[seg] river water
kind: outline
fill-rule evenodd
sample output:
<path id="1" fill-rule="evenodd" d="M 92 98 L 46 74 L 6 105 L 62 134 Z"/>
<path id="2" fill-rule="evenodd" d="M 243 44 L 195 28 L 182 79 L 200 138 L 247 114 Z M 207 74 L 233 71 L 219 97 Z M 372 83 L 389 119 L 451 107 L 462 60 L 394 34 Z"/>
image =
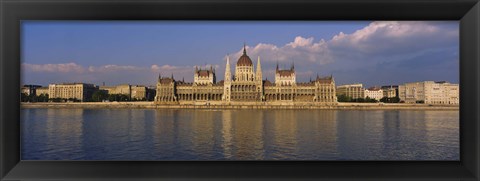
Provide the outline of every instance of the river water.
<path id="1" fill-rule="evenodd" d="M 405 110 L 224 110 L 182 109 L 21 109 L 22 149 L 21 160 L 459 160 L 459 111 Z"/>

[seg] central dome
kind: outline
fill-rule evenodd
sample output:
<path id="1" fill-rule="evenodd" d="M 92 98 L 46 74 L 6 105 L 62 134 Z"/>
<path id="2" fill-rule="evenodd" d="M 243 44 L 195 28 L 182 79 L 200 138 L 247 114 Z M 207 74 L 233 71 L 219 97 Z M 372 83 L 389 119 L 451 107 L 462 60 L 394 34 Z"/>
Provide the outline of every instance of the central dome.
<path id="1" fill-rule="evenodd" d="M 246 49 L 244 44 L 244 46 L 243 55 L 239 58 L 237 62 L 237 66 L 253 66 L 253 64 L 251 60 L 247 54 L 246 53 Z"/>

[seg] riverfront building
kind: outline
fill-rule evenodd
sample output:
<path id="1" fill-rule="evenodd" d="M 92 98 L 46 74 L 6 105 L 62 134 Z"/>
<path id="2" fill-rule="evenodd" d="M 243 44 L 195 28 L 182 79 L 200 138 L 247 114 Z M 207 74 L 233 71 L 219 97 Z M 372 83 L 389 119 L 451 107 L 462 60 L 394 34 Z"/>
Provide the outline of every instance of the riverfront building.
<path id="1" fill-rule="evenodd" d="M 406 83 L 402 85 L 399 85 L 399 96 L 400 100 L 406 103 L 414 103 L 437 104 L 459 104 L 459 84 L 453 84 L 443 81 L 439 82 L 429 81 L 423 81 L 425 82 L 420 82 Z"/>
<path id="2" fill-rule="evenodd" d="M 37 90 L 36 91 L 35 95 L 38 96 L 43 95 L 41 94 L 45 95 L 48 95 L 49 93 L 49 88 L 47 87 L 39 87 L 35 89 Z"/>
<path id="3" fill-rule="evenodd" d="M 292 65 L 290 69 L 280 70 L 277 65 L 274 83 L 263 79 L 260 58 L 259 56 L 255 70 L 253 64 L 244 47 L 243 53 L 236 62 L 235 71 L 232 76 L 230 65 L 230 60 L 227 56 L 225 76 L 225 80 L 217 82 L 215 71 L 211 66 L 209 69 L 199 69 L 197 66 L 194 71 L 194 82 L 176 81 L 173 76 L 167 77 L 159 75 L 157 85 L 157 93 L 155 99 L 155 103 L 160 104 L 240 104 L 259 103 L 280 104 L 311 103 L 334 104 L 337 102 L 335 91 L 335 82 L 332 76 L 324 77 L 318 77 L 314 80 L 301 83 L 296 81 L 296 75 L 294 65 Z"/>
<path id="4" fill-rule="evenodd" d="M 378 87 L 372 87 L 365 90 L 365 98 L 369 97 L 369 98 L 373 99 L 378 100 L 378 101 L 384 97 L 383 90 Z"/>
<path id="5" fill-rule="evenodd" d="M 387 86 L 382 86 L 381 88 L 383 91 L 383 97 L 391 98 L 398 97 L 398 85 L 385 85 Z"/>
<path id="6" fill-rule="evenodd" d="M 344 95 L 353 99 L 364 98 L 365 98 L 365 89 L 363 88 L 363 84 L 357 83 L 359 84 L 350 84 L 338 86 L 336 89 L 336 94 L 337 96 Z"/>
<path id="7" fill-rule="evenodd" d="M 122 85 L 112 86 L 100 86 L 99 89 L 104 91 L 108 94 L 120 94 L 128 96 L 131 99 L 142 100 L 146 100 L 148 91 L 146 86 L 139 85 L 121 84 Z"/>
<path id="8" fill-rule="evenodd" d="M 23 93 L 27 95 L 36 95 L 36 90 L 41 87 L 43 86 L 37 85 L 25 85 L 21 87 L 21 93 Z"/>
<path id="9" fill-rule="evenodd" d="M 92 95 L 93 95 L 94 91 L 98 90 L 98 87 L 92 84 L 80 83 L 64 83 L 60 84 L 50 84 L 48 93 L 50 98 L 72 99 L 76 99 L 83 102 L 88 100 L 91 99 Z"/>

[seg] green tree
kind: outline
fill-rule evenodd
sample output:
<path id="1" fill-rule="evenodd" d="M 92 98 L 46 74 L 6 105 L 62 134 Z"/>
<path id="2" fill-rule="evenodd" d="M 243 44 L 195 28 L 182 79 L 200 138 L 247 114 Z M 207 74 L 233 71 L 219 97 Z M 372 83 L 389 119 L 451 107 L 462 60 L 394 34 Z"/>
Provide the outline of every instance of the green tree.
<path id="1" fill-rule="evenodd" d="M 373 99 L 367 96 L 364 101 L 366 102 L 373 103 L 379 102 L 375 99 Z"/>
<path id="2" fill-rule="evenodd" d="M 38 96 L 37 97 L 37 101 L 40 102 L 48 102 L 49 98 L 49 95 L 47 94 L 42 94 Z"/>
<path id="3" fill-rule="evenodd" d="M 397 97 L 387 98 L 389 97 L 383 97 L 380 101 L 380 102 L 389 103 L 399 103 L 400 101 L 401 100 Z"/>
<path id="4" fill-rule="evenodd" d="M 21 93 L 21 102 L 31 102 L 29 100 L 29 96 L 25 93 Z"/>
<path id="5" fill-rule="evenodd" d="M 108 100 L 111 101 L 116 101 L 120 102 L 125 101 L 130 101 L 130 97 L 126 95 L 122 94 L 109 94 L 108 96 Z"/>
<path id="6" fill-rule="evenodd" d="M 337 101 L 340 102 L 352 102 L 352 98 L 343 94 L 338 96 L 337 97 Z"/>
<path id="7" fill-rule="evenodd" d="M 92 96 L 92 101 L 95 102 L 102 102 L 104 100 L 108 100 L 109 96 L 107 93 L 107 92 L 100 90 L 96 91 L 95 91 Z"/>

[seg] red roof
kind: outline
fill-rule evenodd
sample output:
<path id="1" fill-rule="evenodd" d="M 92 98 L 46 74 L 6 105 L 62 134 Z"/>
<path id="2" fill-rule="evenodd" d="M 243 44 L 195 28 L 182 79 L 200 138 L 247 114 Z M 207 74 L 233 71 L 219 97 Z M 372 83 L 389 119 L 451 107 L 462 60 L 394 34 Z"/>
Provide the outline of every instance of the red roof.
<path id="1" fill-rule="evenodd" d="M 210 71 L 206 70 L 200 70 L 197 72 L 198 76 L 204 77 L 208 77 L 210 73 Z"/>
<path id="2" fill-rule="evenodd" d="M 274 86 L 276 85 L 272 83 L 268 80 L 265 80 L 264 82 L 264 86 Z"/>
<path id="3" fill-rule="evenodd" d="M 277 73 L 281 74 L 279 75 L 282 76 L 292 76 L 294 72 L 293 70 L 277 70 Z"/>
<path id="4" fill-rule="evenodd" d="M 250 58 L 245 54 L 244 54 L 238 59 L 237 64 L 237 66 L 253 66 L 253 64 Z"/>
<path id="5" fill-rule="evenodd" d="M 162 78 L 161 80 L 160 78 L 160 83 L 163 84 L 169 84 L 173 82 L 174 82 L 174 80 L 170 78 Z"/>

